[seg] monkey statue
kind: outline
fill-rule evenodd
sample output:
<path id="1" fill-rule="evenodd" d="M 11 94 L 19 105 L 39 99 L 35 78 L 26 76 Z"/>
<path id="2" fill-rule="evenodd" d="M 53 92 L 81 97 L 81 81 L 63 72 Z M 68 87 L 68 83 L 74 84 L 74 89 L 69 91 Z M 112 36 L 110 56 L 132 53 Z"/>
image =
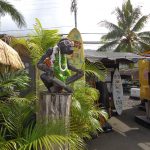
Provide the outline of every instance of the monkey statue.
<path id="1" fill-rule="evenodd" d="M 38 69 L 42 70 L 43 72 L 40 77 L 46 87 L 50 93 L 56 93 L 67 92 L 71 93 L 73 92 L 72 88 L 67 85 L 81 78 L 84 74 L 82 70 L 77 68 L 70 64 L 66 56 L 67 55 L 71 55 L 73 52 L 73 42 L 71 41 L 67 38 L 64 38 L 60 40 L 54 48 L 49 48 L 46 52 L 41 58 L 37 64 Z M 75 72 L 75 74 L 73 75 L 71 75 L 71 71 Z"/>

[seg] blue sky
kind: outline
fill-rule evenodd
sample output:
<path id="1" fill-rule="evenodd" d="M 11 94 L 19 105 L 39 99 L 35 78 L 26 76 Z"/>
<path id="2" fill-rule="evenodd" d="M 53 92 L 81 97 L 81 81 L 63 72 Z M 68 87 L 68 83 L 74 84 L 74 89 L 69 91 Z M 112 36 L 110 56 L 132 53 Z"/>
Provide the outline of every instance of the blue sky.
<path id="1" fill-rule="evenodd" d="M 24 35 L 32 31 L 33 27 L 33 24 L 35 24 L 35 18 L 38 18 L 41 22 L 44 28 L 51 29 L 57 28 L 61 34 L 62 33 L 68 34 L 70 30 L 74 27 L 74 16 L 70 11 L 71 0 L 8 0 L 8 2 L 9 2 L 15 6 L 23 15 L 24 16 L 27 23 L 27 27 L 25 28 L 19 29 L 9 16 L 3 17 L 1 17 L 0 22 L 0 32 L 18 36 Z M 98 33 L 100 34 L 93 34 L 85 35 L 83 34 L 82 37 L 84 41 L 99 41 L 102 34 L 101 33 L 106 33 L 107 31 L 106 29 L 99 26 L 98 23 L 99 22 L 103 20 L 106 20 L 111 22 L 115 22 L 115 16 L 113 12 L 116 7 L 121 6 L 124 0 L 77 0 L 78 4 L 78 9 L 77 18 L 78 28 L 81 33 Z M 141 6 L 142 13 L 144 14 L 148 14 L 150 13 L 149 4 L 149 0 L 131 0 L 132 4 L 135 6 Z M 149 22 L 146 26 L 145 30 L 149 30 L 150 26 Z M 96 47 L 98 46 L 96 45 L 92 45 Z"/>

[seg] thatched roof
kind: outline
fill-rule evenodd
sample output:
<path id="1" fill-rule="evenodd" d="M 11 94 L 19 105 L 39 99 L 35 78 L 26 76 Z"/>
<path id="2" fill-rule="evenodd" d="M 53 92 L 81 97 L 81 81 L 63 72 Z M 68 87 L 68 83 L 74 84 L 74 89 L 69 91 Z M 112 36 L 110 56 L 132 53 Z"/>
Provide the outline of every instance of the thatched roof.
<path id="1" fill-rule="evenodd" d="M 7 44 L 1 40 L 0 41 L 0 64 L 6 65 L 9 66 L 14 69 L 23 69 L 24 67 L 24 65 L 20 57 L 16 51 L 11 47 Z"/>
<path id="2" fill-rule="evenodd" d="M 13 41 L 17 39 L 13 36 L 12 36 L 5 34 L 0 34 L 0 39 L 9 45 L 10 45 L 16 50 L 21 58 L 24 57 L 31 57 L 29 55 L 29 51 L 28 50 L 23 44 L 19 43 L 15 43 L 15 46 L 13 43 L 13 47 L 12 45 Z"/>

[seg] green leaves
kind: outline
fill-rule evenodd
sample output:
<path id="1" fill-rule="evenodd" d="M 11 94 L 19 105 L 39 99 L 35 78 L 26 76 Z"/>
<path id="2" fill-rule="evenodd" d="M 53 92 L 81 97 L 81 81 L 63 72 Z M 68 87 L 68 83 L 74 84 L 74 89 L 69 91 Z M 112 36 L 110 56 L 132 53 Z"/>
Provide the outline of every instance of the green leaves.
<path id="1" fill-rule="evenodd" d="M 112 51 L 116 46 L 119 42 L 118 40 L 111 40 L 113 41 L 109 41 L 105 42 L 105 44 L 101 46 L 98 50 L 99 51 Z"/>
<path id="2" fill-rule="evenodd" d="M 96 131 L 101 129 L 101 128 L 99 120 L 98 120 L 102 110 L 96 105 L 99 98 L 99 94 L 98 90 L 88 86 L 84 81 L 76 81 L 74 85 L 74 90 L 72 102 L 73 104 L 71 107 L 71 117 L 70 126 L 71 132 L 76 134 L 81 138 L 90 138 L 90 133 L 94 132 L 98 132 Z M 104 116 L 104 113 L 103 114 Z"/>
<path id="3" fill-rule="evenodd" d="M 66 133 L 66 129 L 64 124 L 65 123 L 58 120 L 56 121 L 49 122 L 46 126 L 44 123 L 40 124 L 41 123 L 36 123 L 35 127 L 33 128 L 31 125 L 31 129 L 29 128 L 28 127 L 25 133 L 24 140 L 25 141 L 23 145 L 19 148 L 22 149 L 29 149 L 34 148 L 34 150 L 43 149 L 41 148 L 50 149 L 54 149 L 54 147 L 57 147 L 62 148 L 67 142 L 68 144 L 69 137 Z"/>
<path id="4" fill-rule="evenodd" d="M 26 26 L 26 24 L 24 18 L 20 12 L 18 12 L 18 10 L 14 8 L 14 6 L 8 2 L 3 1 L 5 0 L 0 0 L 0 9 L 1 7 L 0 12 L 1 16 L 6 16 L 4 15 L 9 14 L 14 22 L 16 23 L 18 27 Z"/>
<path id="5" fill-rule="evenodd" d="M 132 31 L 136 32 L 141 30 L 141 28 L 142 30 L 145 24 L 148 20 L 149 16 L 142 16 L 137 22 L 133 28 Z"/>
<path id="6" fill-rule="evenodd" d="M 117 19 L 117 25 L 114 24 L 107 21 L 103 21 L 101 25 L 105 26 L 109 31 L 106 35 L 102 36 L 102 41 L 105 40 L 105 43 L 97 50 L 108 51 L 114 51 L 121 52 L 119 51 L 126 52 L 139 52 L 148 49 L 150 44 L 148 41 L 150 41 L 150 36 L 147 36 L 147 39 L 142 38 L 142 34 L 138 33 L 143 29 L 149 18 L 149 15 L 146 15 L 142 16 L 140 9 L 140 7 L 138 7 L 134 8 L 131 3 L 130 0 L 127 0 L 126 2 L 122 4 L 122 8 L 121 9 L 117 7 L 115 10 Z M 150 34 L 149 30 L 146 35 Z"/>
<path id="7" fill-rule="evenodd" d="M 58 30 L 46 30 L 42 28 L 42 25 L 38 19 L 36 17 L 36 22 L 34 26 L 34 33 L 31 35 L 29 35 L 29 39 L 27 43 L 29 46 L 29 50 L 34 64 L 37 63 L 40 58 L 45 52 L 49 47 L 53 47 L 58 41 L 60 38 L 58 34 Z"/>
<path id="8" fill-rule="evenodd" d="M 35 65 L 39 60 L 42 55 L 46 52 L 48 48 L 52 47 L 57 43 L 60 38 L 59 33 L 58 35 L 58 30 L 47 30 L 42 27 L 42 25 L 38 19 L 36 17 L 36 22 L 34 26 L 34 30 L 33 34 L 30 34 L 28 40 L 24 39 L 20 38 L 22 39 L 14 39 L 12 42 L 13 47 L 14 47 L 18 44 L 20 44 L 24 46 L 29 52 L 30 56 L 32 59 L 33 64 Z"/>
<path id="9" fill-rule="evenodd" d="M 8 72 L 0 73 L 0 96 L 4 96 L 11 95 L 16 91 L 19 90 L 23 89 L 22 90 L 26 88 L 27 87 L 30 80 L 25 71 L 26 70 L 17 70 L 19 71 L 12 72 Z"/>
<path id="10" fill-rule="evenodd" d="M 52 150 L 59 149 L 63 149 L 64 147 L 69 145 L 69 148 L 72 150 L 84 149 L 85 146 L 83 140 L 76 131 L 79 127 L 77 124 L 66 124 L 63 119 L 57 120 L 52 120 L 47 123 L 41 122 L 35 118 L 35 109 L 36 105 L 31 100 L 24 98 L 15 97 L 11 97 L 7 102 L 4 102 L 0 101 L 0 144 L 1 150 L 39 150 L 48 149 Z"/>
<path id="11" fill-rule="evenodd" d="M 103 64 L 100 62 L 90 62 L 87 58 L 85 61 L 85 75 L 87 79 L 92 78 L 97 78 L 102 81 L 104 81 L 106 77 L 107 73 L 107 71 Z"/>
<path id="12" fill-rule="evenodd" d="M 42 150 L 43 148 L 48 149 L 54 150 L 57 148 L 59 149 L 63 149 L 65 145 L 69 145 L 71 148 L 73 150 L 83 149 L 83 141 L 74 133 L 72 134 L 70 129 L 64 122 L 64 120 L 55 120 L 51 121 L 46 124 L 42 122 L 41 124 L 38 119 L 35 123 L 35 117 L 32 116 L 36 114 L 34 114 L 34 110 L 32 102 L 29 103 L 27 99 L 21 99 L 13 97 L 12 100 L 6 103 L 2 102 L 0 102 L 0 121 L 1 125 L 0 136 L 0 145 L 2 150 L 33 150 L 31 149 L 38 150 Z"/>
<path id="13" fill-rule="evenodd" d="M 100 25 L 105 27 L 111 31 L 116 30 L 120 30 L 120 28 L 116 25 L 110 22 L 106 21 L 102 21 L 99 23 Z"/>

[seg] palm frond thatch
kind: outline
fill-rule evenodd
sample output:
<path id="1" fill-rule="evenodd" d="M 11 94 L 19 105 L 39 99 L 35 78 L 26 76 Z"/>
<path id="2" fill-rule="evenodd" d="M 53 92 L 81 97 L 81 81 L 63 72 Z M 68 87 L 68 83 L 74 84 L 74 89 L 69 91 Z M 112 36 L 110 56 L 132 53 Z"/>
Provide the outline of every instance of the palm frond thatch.
<path id="1" fill-rule="evenodd" d="M 9 66 L 13 69 L 15 70 L 19 69 L 23 69 L 24 67 L 24 65 L 20 57 L 16 51 L 11 47 L 1 40 L 0 41 L 0 64 L 4 65 Z"/>

